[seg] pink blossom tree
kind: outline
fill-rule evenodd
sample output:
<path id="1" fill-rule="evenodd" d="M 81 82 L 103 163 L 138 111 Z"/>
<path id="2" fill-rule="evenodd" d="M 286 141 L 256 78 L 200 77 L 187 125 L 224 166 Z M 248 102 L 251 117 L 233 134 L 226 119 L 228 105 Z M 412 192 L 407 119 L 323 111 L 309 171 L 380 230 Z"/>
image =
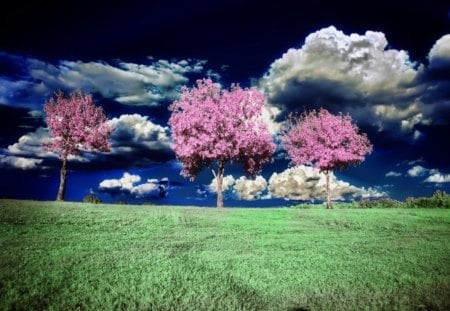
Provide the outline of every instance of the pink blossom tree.
<path id="1" fill-rule="evenodd" d="M 44 106 L 44 110 L 47 115 L 46 121 L 50 131 L 51 137 L 50 141 L 44 142 L 44 146 L 51 151 L 57 153 L 62 162 L 62 166 L 60 172 L 60 183 L 57 198 L 58 201 L 63 201 L 65 195 L 67 171 L 67 163 L 69 155 L 81 155 L 83 150 L 90 151 L 97 151 L 106 152 L 110 150 L 109 139 L 112 133 L 112 129 L 108 123 L 102 107 L 96 107 L 93 102 L 92 95 L 85 95 L 80 91 L 73 93 L 66 99 L 63 92 L 57 91 L 55 98 L 50 99 Z"/>
<path id="2" fill-rule="evenodd" d="M 290 116 L 285 129 L 281 141 L 291 160 L 296 165 L 309 164 L 317 167 L 320 171 L 325 173 L 326 179 L 326 186 L 327 208 L 332 208 L 329 180 L 330 180 L 330 172 L 337 168 L 341 169 L 346 167 L 351 164 L 356 165 L 360 163 L 364 160 L 365 155 L 372 151 L 372 147 L 365 133 L 359 133 L 359 128 L 353 123 L 350 115 L 333 115 L 325 109 L 322 108 L 318 111 L 314 110 L 304 113 L 298 117 Z"/>
<path id="3" fill-rule="evenodd" d="M 271 161 L 275 146 L 266 124 L 262 121 L 262 110 L 265 103 L 265 97 L 255 88 L 243 89 L 233 83 L 230 90 L 222 90 L 219 84 L 215 84 L 209 79 L 197 80 L 197 85 L 189 90 L 185 85 L 182 89 L 181 98 L 173 103 L 168 109 L 172 112 L 169 122 L 172 131 L 173 147 L 178 159 L 183 165 L 181 174 L 193 180 L 200 171 L 206 167 L 211 168 L 217 183 L 217 208 L 223 207 L 222 183 L 226 163 L 241 163 L 246 174 L 254 177 L 260 172 L 263 166 Z"/>

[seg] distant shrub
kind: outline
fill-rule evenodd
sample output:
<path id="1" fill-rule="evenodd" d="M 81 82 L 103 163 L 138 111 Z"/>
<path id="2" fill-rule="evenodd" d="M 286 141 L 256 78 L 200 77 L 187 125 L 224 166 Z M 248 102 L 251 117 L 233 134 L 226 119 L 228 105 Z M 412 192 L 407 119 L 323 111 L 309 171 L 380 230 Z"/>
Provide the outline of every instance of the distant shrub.
<path id="1" fill-rule="evenodd" d="M 439 190 L 435 191 L 432 197 L 433 203 L 434 203 L 436 208 L 450 208 L 450 195 L 445 192 L 445 191 L 444 191 Z"/>
<path id="2" fill-rule="evenodd" d="M 431 197 L 420 197 L 416 198 L 412 197 L 408 197 L 405 201 L 406 207 L 411 208 L 450 208 L 450 195 L 445 192 L 446 191 L 436 190 Z"/>
<path id="3" fill-rule="evenodd" d="M 118 200 L 114 203 L 120 205 L 127 205 L 128 203 L 126 201 L 122 200 Z"/>
<path id="4" fill-rule="evenodd" d="M 102 203 L 101 199 L 95 195 L 93 194 L 89 194 L 87 195 L 83 198 L 83 202 L 86 203 L 91 203 L 95 204 Z"/>
<path id="5" fill-rule="evenodd" d="M 373 199 L 371 200 L 367 199 L 363 199 L 359 201 L 358 202 L 358 207 L 361 208 L 397 208 L 402 207 L 402 203 L 399 201 L 389 198 L 381 198 L 377 199 Z"/>

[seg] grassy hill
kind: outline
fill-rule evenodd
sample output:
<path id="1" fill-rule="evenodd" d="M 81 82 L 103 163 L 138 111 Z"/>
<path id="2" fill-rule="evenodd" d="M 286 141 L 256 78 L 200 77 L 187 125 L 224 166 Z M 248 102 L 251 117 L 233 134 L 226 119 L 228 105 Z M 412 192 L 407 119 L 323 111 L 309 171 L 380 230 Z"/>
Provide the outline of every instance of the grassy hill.
<path id="1" fill-rule="evenodd" d="M 160 310 L 450 310 L 450 209 L 301 209 L 285 208 L 263 209 L 227 209 L 221 210 L 190 207 L 165 207 L 0 200 L 0 309 L 110 310 L 115 309 Z"/>

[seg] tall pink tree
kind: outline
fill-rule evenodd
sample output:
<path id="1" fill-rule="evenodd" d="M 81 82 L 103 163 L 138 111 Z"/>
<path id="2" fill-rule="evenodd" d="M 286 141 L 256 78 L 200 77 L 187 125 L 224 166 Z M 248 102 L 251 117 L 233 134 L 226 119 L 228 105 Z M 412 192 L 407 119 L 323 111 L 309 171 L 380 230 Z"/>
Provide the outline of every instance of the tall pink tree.
<path id="1" fill-rule="evenodd" d="M 106 152 L 110 151 L 109 139 L 112 133 L 112 129 L 108 123 L 102 107 L 97 107 L 93 102 L 92 94 L 85 95 L 82 91 L 73 92 L 69 97 L 65 97 L 63 92 L 59 91 L 43 106 L 47 116 L 46 120 L 50 131 L 51 141 L 44 142 L 44 146 L 51 151 L 57 153 L 62 162 L 62 166 L 60 172 L 60 183 L 57 198 L 58 201 L 63 201 L 65 196 L 67 172 L 67 163 L 70 155 L 81 155 L 83 151 L 95 151 Z"/>
<path id="2" fill-rule="evenodd" d="M 263 166 L 271 161 L 275 146 L 266 124 L 262 121 L 262 110 L 265 103 L 265 97 L 256 88 L 244 89 L 233 83 L 230 90 L 222 89 L 219 84 L 214 83 L 209 79 L 197 80 L 197 85 L 189 90 L 185 85 L 182 89 L 181 98 L 173 103 L 168 109 L 172 112 L 169 122 L 172 131 L 173 147 L 178 160 L 182 163 L 183 167 L 181 174 L 193 180 L 202 169 L 206 167 L 211 168 L 217 184 L 217 208 L 223 207 L 223 198 L 222 189 L 224 172 L 226 163 L 241 163 L 246 174 L 254 177 L 260 172 Z"/>
<path id="3" fill-rule="evenodd" d="M 330 188 L 330 172 L 336 169 L 342 169 L 350 165 L 356 165 L 361 163 L 364 159 L 366 154 L 369 154 L 372 150 L 372 146 L 366 134 L 360 132 L 359 128 L 353 123 L 350 115 L 334 115 L 322 108 L 319 111 L 313 110 L 296 117 L 291 115 L 287 122 L 287 126 L 284 131 L 281 141 L 291 160 L 296 165 L 309 164 L 318 168 L 321 172 L 325 173 L 326 179 L 326 188 L 327 208 L 332 208 Z"/>

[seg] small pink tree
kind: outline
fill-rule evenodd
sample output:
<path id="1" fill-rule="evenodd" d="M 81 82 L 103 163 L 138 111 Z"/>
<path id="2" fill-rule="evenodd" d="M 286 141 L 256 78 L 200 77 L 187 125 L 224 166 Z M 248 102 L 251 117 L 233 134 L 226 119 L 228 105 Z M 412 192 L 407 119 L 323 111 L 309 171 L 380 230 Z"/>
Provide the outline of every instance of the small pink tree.
<path id="1" fill-rule="evenodd" d="M 330 172 L 337 168 L 344 168 L 351 164 L 356 165 L 363 161 L 366 154 L 372 152 L 372 147 L 365 133 L 359 133 L 359 128 L 353 124 L 350 115 L 333 115 L 325 109 L 322 108 L 318 111 L 314 110 L 304 113 L 298 117 L 290 116 L 285 132 L 281 139 L 283 145 L 292 161 L 295 165 L 310 164 L 316 167 L 326 175 L 326 186 L 327 208 L 332 208 L 329 180 L 330 178 Z"/>
<path id="2" fill-rule="evenodd" d="M 50 151 L 57 153 L 62 162 L 62 166 L 60 172 L 60 184 L 57 196 L 57 201 L 63 201 L 65 195 L 67 171 L 67 163 L 69 155 L 81 155 L 83 150 L 107 152 L 110 148 L 109 139 L 112 133 L 112 129 L 109 125 L 101 107 L 96 107 L 93 102 L 92 95 L 85 95 L 80 91 L 73 93 L 67 99 L 62 91 L 56 92 L 56 99 L 52 98 L 44 106 L 44 110 L 47 115 L 47 124 L 50 130 L 51 138 L 50 142 L 45 142 L 44 145 Z"/>
<path id="3" fill-rule="evenodd" d="M 255 88 L 243 89 L 233 83 L 230 90 L 221 90 L 220 86 L 209 79 L 197 80 L 197 86 L 189 90 L 185 85 L 182 89 L 181 98 L 173 103 L 168 109 L 173 112 L 168 122 L 172 131 L 173 147 L 178 159 L 183 165 L 182 175 L 193 180 L 204 167 L 210 167 L 217 182 L 217 208 L 223 207 L 222 183 L 226 163 L 242 163 L 246 174 L 254 176 L 259 173 L 263 166 L 271 161 L 275 146 L 266 125 L 262 120 L 262 110 L 265 103 L 265 97 Z M 215 165 L 218 171 L 213 170 Z"/>

